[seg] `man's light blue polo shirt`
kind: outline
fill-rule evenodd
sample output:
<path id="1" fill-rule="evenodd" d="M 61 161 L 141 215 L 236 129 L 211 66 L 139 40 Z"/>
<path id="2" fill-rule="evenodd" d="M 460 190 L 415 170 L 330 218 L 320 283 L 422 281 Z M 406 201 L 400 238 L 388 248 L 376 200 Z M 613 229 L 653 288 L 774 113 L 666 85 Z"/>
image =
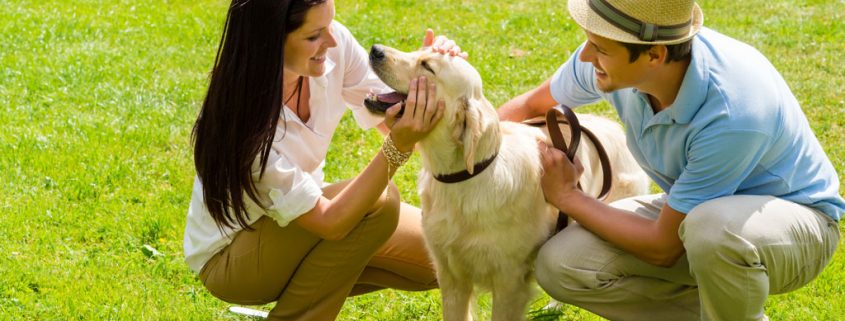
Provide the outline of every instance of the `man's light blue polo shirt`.
<path id="1" fill-rule="evenodd" d="M 838 222 L 845 208 L 845 202 L 839 194 L 839 180 L 836 172 L 810 127 L 796 99 L 781 76 L 766 58 L 752 47 L 706 28 L 693 39 L 692 58 L 675 102 L 668 108 L 654 115 L 646 95 L 631 88 L 605 93 L 598 90 L 593 65 L 578 60 L 583 44 L 555 74 L 551 82 L 551 93 L 558 103 L 572 107 L 593 103 L 603 98 L 615 107 L 626 128 L 627 144 L 635 158 L 648 174 L 668 195 L 668 206 L 684 214 L 705 201 L 734 194 L 769 195 L 817 208 Z"/>

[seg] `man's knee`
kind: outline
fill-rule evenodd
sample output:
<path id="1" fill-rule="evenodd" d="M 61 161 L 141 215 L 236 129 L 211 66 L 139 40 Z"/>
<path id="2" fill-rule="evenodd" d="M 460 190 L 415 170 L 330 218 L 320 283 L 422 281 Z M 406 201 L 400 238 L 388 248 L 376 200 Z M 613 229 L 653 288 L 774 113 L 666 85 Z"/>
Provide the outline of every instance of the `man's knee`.
<path id="1" fill-rule="evenodd" d="M 535 277 L 539 285 L 552 297 L 562 302 L 573 303 L 579 294 L 601 288 L 603 284 L 600 270 L 601 266 L 591 266 L 590 262 L 599 262 L 588 258 L 591 254 L 589 249 L 595 246 L 584 246 L 585 243 L 601 241 L 598 237 L 579 226 L 571 226 L 563 232 L 555 236 L 544 244 L 539 251 L 535 263 Z"/>
<path id="2" fill-rule="evenodd" d="M 567 274 L 565 270 L 567 266 L 562 260 L 561 254 L 563 250 L 548 242 L 541 247 L 538 253 L 535 263 L 535 277 L 537 282 L 544 291 L 556 299 L 561 301 L 565 301 L 566 292 L 566 288 L 563 284 L 564 275 Z"/>
<path id="3" fill-rule="evenodd" d="M 733 200 L 730 196 L 709 201 L 701 204 L 690 211 L 680 227 L 679 234 L 686 250 L 687 256 L 693 270 L 697 270 L 701 266 L 704 270 L 721 256 L 738 251 L 743 251 L 751 245 L 743 241 L 741 234 L 742 228 L 733 225 L 742 224 L 741 219 L 742 215 L 736 212 L 736 208 L 730 205 Z"/>

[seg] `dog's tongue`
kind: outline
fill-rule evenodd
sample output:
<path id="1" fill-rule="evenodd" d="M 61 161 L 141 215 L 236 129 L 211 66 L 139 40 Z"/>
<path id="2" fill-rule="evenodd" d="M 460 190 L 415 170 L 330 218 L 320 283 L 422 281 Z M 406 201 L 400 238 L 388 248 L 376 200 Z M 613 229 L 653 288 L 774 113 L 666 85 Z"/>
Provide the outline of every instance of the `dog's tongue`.
<path id="1" fill-rule="evenodd" d="M 372 112 L 379 114 L 384 114 L 387 109 L 396 104 L 403 101 L 407 96 L 407 95 L 396 92 L 389 92 L 391 93 L 380 94 L 376 95 L 371 93 L 364 101 L 366 108 Z M 404 109 L 404 105 L 400 111 L 398 115 L 401 115 Z"/>
<path id="2" fill-rule="evenodd" d="M 397 92 L 389 92 L 391 93 L 380 94 L 376 95 L 377 100 L 384 103 L 390 104 L 392 105 L 400 102 L 406 99 L 407 95 L 401 94 Z"/>

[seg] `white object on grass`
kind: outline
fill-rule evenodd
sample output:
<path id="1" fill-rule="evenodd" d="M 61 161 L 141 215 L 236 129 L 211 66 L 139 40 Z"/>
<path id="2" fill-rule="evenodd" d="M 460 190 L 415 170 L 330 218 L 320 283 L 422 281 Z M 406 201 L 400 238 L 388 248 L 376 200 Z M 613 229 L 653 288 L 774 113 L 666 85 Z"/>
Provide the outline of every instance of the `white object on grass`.
<path id="1" fill-rule="evenodd" d="M 268 312 L 253 309 L 242 307 L 241 307 L 234 306 L 229 308 L 229 311 L 233 313 L 247 316 L 256 317 L 267 318 L 268 316 Z"/>

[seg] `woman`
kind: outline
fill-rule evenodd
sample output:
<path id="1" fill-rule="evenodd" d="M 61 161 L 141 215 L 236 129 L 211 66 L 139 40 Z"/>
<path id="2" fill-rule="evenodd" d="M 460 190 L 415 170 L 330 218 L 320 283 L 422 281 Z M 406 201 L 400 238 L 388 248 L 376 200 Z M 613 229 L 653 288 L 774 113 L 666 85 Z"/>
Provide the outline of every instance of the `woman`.
<path id="1" fill-rule="evenodd" d="M 183 241 L 187 262 L 214 296 L 228 302 L 240 304 L 263 304 L 276 301 L 269 319 L 300 320 L 331 320 L 337 316 L 346 297 L 385 288 L 423 291 L 438 286 L 421 238 L 419 209 L 399 202 L 399 192 L 389 179 L 411 154 L 414 144 L 428 133 L 442 115 L 442 102 L 435 103 L 435 87 L 422 78 L 412 83 L 404 113 L 398 118 L 399 105 L 389 108 L 384 123 L 360 106 L 368 93 L 385 87 L 369 69 L 366 53 L 345 27 L 334 21 L 334 0 L 234 0 L 230 7 L 207 94 L 193 131 L 194 154 L 197 173 Z M 378 126 L 388 134 L 381 150 L 356 178 L 324 187 L 322 170 L 329 142 L 346 108 L 350 106 L 357 123 L 364 128 Z M 425 46 L 442 47 L 439 52 L 466 56 L 444 36 L 435 39 L 429 29 L 424 40 Z"/>

